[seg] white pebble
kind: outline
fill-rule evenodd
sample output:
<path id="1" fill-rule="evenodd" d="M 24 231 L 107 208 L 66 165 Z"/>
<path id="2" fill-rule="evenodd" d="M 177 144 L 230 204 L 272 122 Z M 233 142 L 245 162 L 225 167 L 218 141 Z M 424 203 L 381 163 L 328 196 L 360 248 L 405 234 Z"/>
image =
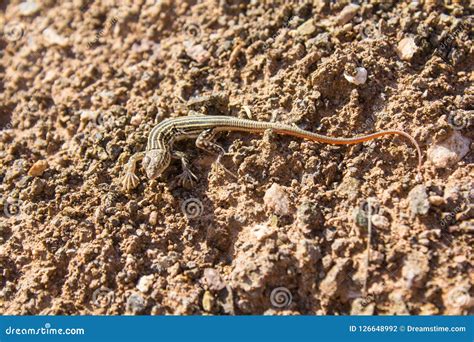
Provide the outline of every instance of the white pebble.
<path id="1" fill-rule="evenodd" d="M 348 74 L 344 73 L 344 76 L 348 82 L 358 85 L 360 85 L 366 83 L 368 73 L 366 69 L 362 67 L 357 67 L 355 76 L 352 76 Z"/>
<path id="2" fill-rule="evenodd" d="M 416 46 L 415 41 L 412 37 L 408 37 L 403 39 L 399 42 L 396 50 L 398 55 L 400 59 L 407 61 L 411 60 L 418 49 L 417 44 Z"/>
<path id="3" fill-rule="evenodd" d="M 469 151 L 471 142 L 469 138 L 465 137 L 460 133 L 458 131 L 454 131 L 448 138 L 441 143 L 435 145 L 431 147 L 428 151 L 428 159 L 438 168 L 445 168 L 454 164 L 463 158 Z"/>
<path id="4" fill-rule="evenodd" d="M 52 28 L 48 28 L 43 31 L 43 36 L 48 44 L 51 45 L 56 45 L 63 46 L 67 45 L 67 38 L 64 37 L 60 35 Z"/>
<path id="5" fill-rule="evenodd" d="M 153 283 L 153 275 L 146 275 L 148 276 L 143 276 L 140 278 L 136 287 L 140 292 L 144 293 L 148 292 Z"/>
<path id="6" fill-rule="evenodd" d="M 34 1 L 30 0 L 27 1 L 22 3 L 21 2 L 18 6 L 19 11 L 21 15 L 26 16 L 30 16 L 38 12 L 40 8 L 38 4 Z"/>
<path id="7" fill-rule="evenodd" d="M 266 206 L 270 210 L 276 215 L 287 215 L 289 212 L 289 202 L 288 195 L 280 185 L 273 183 L 272 185 L 266 192 L 263 199 Z"/>

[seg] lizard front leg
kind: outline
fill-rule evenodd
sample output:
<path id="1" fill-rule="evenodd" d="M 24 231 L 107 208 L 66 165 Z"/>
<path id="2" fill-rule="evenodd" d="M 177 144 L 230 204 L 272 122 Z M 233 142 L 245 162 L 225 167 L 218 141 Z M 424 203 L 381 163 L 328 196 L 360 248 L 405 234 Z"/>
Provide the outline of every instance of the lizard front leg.
<path id="1" fill-rule="evenodd" d="M 197 177 L 190 169 L 188 160 L 187 155 L 183 152 L 178 151 L 174 151 L 173 153 L 172 151 L 172 157 L 181 161 L 183 172 L 179 175 L 178 176 L 178 181 L 181 185 L 185 186 L 189 186 L 191 187 L 194 185 L 198 178 Z"/>
<path id="2" fill-rule="evenodd" d="M 144 158 L 145 152 L 138 152 L 131 157 L 125 167 L 125 174 L 123 177 L 122 182 L 123 188 L 127 191 L 129 191 L 135 188 L 139 183 L 139 179 L 135 174 L 137 162 Z"/>
<path id="3" fill-rule="evenodd" d="M 216 162 L 222 169 L 235 178 L 237 178 L 237 176 L 229 170 L 222 164 L 221 159 L 226 153 L 223 147 L 217 144 L 213 141 L 217 133 L 214 129 L 206 129 L 198 136 L 195 143 L 195 146 L 212 154 L 217 154 Z"/>

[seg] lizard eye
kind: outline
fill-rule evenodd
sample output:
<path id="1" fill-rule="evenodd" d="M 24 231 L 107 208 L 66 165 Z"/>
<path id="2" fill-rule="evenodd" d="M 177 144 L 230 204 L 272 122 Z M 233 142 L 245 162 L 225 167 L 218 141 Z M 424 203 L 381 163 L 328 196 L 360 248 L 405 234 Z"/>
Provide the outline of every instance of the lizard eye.
<path id="1" fill-rule="evenodd" d="M 151 160 L 149 156 L 145 156 L 143 160 L 143 163 L 145 166 L 149 164 Z"/>

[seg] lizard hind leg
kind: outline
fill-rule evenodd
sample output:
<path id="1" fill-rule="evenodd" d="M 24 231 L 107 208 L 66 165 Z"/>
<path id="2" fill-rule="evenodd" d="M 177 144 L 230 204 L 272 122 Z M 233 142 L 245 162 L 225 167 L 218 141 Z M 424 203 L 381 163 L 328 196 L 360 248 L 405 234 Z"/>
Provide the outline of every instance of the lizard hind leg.
<path id="1" fill-rule="evenodd" d="M 235 178 L 238 178 L 234 173 L 229 170 L 223 165 L 221 161 L 222 157 L 226 154 L 226 152 L 223 147 L 217 144 L 213 140 L 215 139 L 217 132 L 212 129 L 207 129 L 202 132 L 197 138 L 195 143 L 196 147 L 197 147 L 212 154 L 217 154 L 216 163 L 226 172 Z"/>

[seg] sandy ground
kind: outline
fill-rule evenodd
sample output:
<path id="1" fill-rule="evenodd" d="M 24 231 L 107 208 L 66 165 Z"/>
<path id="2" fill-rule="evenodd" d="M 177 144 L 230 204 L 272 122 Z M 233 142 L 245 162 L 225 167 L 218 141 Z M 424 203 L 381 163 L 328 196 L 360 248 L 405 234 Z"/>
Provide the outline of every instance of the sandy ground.
<path id="1" fill-rule="evenodd" d="M 9 314 L 472 314 L 474 310 L 473 235 L 474 231 L 473 112 L 474 108 L 472 23 L 473 13 L 468 1 L 374 2 L 320 1 L 293 2 L 271 1 L 96 1 L 92 3 L 76 1 L 1 2 L 0 25 L 0 214 L 0 313 Z M 349 147 L 331 146 L 276 135 L 269 131 L 262 135 L 239 133 L 222 134 L 217 141 L 231 153 L 222 160 L 237 179 L 215 164 L 215 157 L 197 150 L 191 140 L 177 144 L 176 149 L 190 152 L 191 167 L 200 180 L 193 188 L 178 185 L 179 163 L 174 161 L 161 179 L 150 181 L 139 169 L 140 186 L 130 193 L 121 189 L 122 168 L 133 153 L 144 150 L 149 130 L 164 118 L 182 116 L 193 112 L 283 122 L 329 136 L 348 137 L 385 129 L 403 129 L 419 141 L 423 154 L 423 180 L 416 179 L 417 156 L 413 145 L 401 137 L 389 137 Z M 369 221 L 371 230 L 370 259 L 366 264 Z"/>

